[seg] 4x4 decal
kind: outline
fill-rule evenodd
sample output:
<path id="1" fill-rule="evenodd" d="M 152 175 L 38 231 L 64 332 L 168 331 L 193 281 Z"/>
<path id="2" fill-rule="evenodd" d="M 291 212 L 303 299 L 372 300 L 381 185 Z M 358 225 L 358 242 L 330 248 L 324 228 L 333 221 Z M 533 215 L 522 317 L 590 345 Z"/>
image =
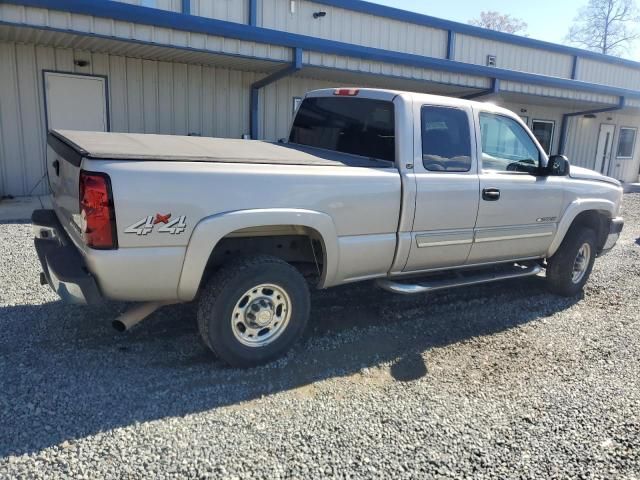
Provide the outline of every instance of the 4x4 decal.
<path id="1" fill-rule="evenodd" d="M 177 217 L 172 220 L 172 213 L 164 214 L 157 214 L 154 216 L 148 216 L 128 227 L 124 232 L 128 234 L 135 234 L 141 236 L 149 235 L 154 229 L 156 225 L 160 225 L 156 232 L 178 235 L 184 232 L 187 227 L 186 220 L 186 216 L 181 216 Z"/>

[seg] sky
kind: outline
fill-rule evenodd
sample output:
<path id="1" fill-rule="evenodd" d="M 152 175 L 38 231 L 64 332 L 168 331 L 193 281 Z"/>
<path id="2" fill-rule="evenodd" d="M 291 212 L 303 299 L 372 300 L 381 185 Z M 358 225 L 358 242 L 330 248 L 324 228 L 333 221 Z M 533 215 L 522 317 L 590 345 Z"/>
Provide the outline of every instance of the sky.
<path id="1" fill-rule="evenodd" d="M 471 19 L 479 17 L 481 11 L 487 11 L 491 10 L 521 18 L 528 24 L 528 33 L 531 38 L 549 41 L 555 43 L 565 43 L 565 38 L 570 27 L 580 8 L 588 3 L 588 0 L 538 0 L 534 1 L 496 0 L 456 0 L 452 2 L 446 2 L 430 0 L 368 0 L 373 2 L 438 17 L 465 23 Z M 625 57 L 640 61 L 640 43 L 637 43 Z"/>

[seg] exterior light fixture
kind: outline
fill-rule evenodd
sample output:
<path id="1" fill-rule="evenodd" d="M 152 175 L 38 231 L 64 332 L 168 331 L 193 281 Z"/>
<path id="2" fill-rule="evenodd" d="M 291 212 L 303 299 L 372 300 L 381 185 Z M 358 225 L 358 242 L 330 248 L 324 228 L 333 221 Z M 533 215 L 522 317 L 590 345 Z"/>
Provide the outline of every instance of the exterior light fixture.
<path id="1" fill-rule="evenodd" d="M 74 64 L 79 67 L 87 67 L 90 63 L 89 61 L 85 60 L 74 60 Z"/>
<path id="2" fill-rule="evenodd" d="M 587 114 L 583 116 L 585 117 L 584 118 L 590 119 L 594 119 L 598 117 L 594 114 Z"/>
<path id="3" fill-rule="evenodd" d="M 316 19 L 321 18 L 326 16 L 328 14 L 324 11 L 320 11 L 318 12 L 314 12 L 313 14 L 313 18 Z"/>

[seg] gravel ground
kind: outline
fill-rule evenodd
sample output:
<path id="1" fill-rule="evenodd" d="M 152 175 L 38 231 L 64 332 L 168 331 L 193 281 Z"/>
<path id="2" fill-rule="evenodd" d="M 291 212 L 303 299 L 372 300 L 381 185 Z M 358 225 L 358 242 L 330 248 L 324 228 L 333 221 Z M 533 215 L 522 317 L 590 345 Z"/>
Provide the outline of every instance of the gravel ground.
<path id="1" fill-rule="evenodd" d="M 66 306 L 37 282 L 39 270 L 28 224 L 0 224 L 0 478 L 308 478 L 327 477 L 350 478 L 640 478 L 640 195 L 625 196 L 626 228 L 616 250 L 598 261 L 583 298 L 563 299 L 547 294 L 539 278 L 416 297 L 398 297 L 361 285 L 315 293 L 310 334 L 283 361 L 250 371 L 233 370 L 218 363 L 201 344 L 196 333 L 193 306 L 164 308 L 128 335 L 112 332 L 110 322 L 122 305 L 94 308 Z"/>

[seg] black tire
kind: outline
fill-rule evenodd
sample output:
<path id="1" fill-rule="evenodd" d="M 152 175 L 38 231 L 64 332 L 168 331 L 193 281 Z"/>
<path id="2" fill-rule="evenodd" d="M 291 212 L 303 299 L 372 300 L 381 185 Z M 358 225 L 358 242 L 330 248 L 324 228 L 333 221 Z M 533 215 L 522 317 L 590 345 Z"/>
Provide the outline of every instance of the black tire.
<path id="1" fill-rule="evenodd" d="M 247 368 L 265 364 L 283 355 L 303 335 L 308 321 L 310 308 L 310 297 L 308 284 L 299 271 L 279 258 L 263 255 L 242 257 L 222 266 L 208 281 L 203 288 L 197 315 L 199 331 L 205 343 L 218 357 L 233 367 Z M 234 310 L 249 291 L 260 285 L 273 284 L 284 291 L 290 302 L 288 322 L 269 344 L 261 346 L 247 346 L 237 338 L 238 328 L 233 326 L 231 320 L 234 315 Z"/>
<path id="2" fill-rule="evenodd" d="M 591 229 L 578 227 L 572 229 L 568 232 L 559 249 L 547 262 L 546 276 L 549 287 L 552 292 L 562 296 L 569 297 L 575 296 L 582 291 L 584 286 L 588 280 L 594 264 L 596 256 L 596 247 L 597 237 L 595 232 Z M 586 244 L 589 246 L 590 254 L 584 275 L 575 281 L 573 277 L 574 269 L 578 255 L 579 250 Z"/>

